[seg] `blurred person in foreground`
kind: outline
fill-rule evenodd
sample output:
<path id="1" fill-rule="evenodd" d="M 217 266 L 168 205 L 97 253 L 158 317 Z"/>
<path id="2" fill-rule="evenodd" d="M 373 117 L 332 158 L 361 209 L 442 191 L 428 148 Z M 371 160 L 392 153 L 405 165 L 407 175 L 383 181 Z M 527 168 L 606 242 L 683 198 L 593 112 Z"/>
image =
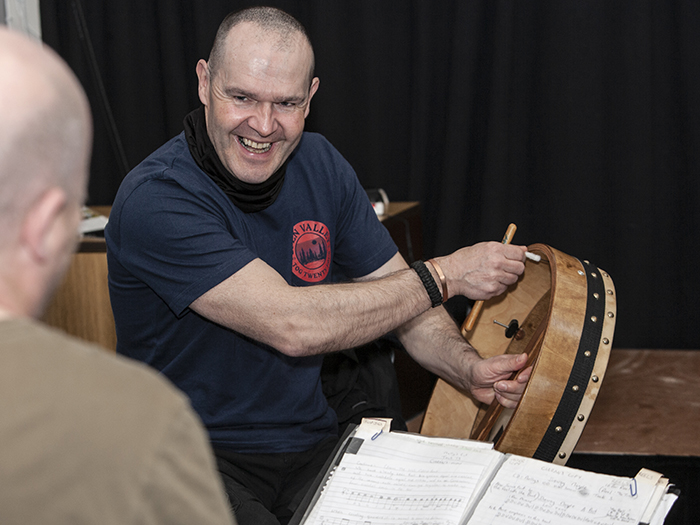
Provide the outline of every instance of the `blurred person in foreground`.
<path id="1" fill-rule="evenodd" d="M 16 32 L 0 27 L 0 260 L 0 474 L 0 521 L 3 525 L 39 523 L 65 524 L 88 523 L 113 524 L 234 524 L 201 422 L 185 397 L 166 380 L 143 365 L 111 354 L 37 322 L 68 265 L 77 242 L 81 206 L 85 198 L 93 127 L 88 102 L 79 83 L 65 63 L 50 49 Z"/>

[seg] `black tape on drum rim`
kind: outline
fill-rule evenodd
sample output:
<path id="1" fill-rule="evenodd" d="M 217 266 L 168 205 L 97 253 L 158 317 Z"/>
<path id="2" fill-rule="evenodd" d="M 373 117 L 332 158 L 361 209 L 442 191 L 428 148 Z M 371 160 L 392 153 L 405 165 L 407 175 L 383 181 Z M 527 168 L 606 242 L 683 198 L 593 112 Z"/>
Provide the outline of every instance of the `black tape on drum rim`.
<path id="1" fill-rule="evenodd" d="M 583 266 L 586 273 L 587 283 L 587 294 L 586 315 L 579 345 L 570 376 L 557 408 L 548 428 L 533 457 L 545 461 L 552 462 L 555 458 L 563 443 L 578 412 L 592 374 L 593 368 L 596 360 L 604 323 L 605 303 L 604 283 L 599 269 L 585 260 Z"/>

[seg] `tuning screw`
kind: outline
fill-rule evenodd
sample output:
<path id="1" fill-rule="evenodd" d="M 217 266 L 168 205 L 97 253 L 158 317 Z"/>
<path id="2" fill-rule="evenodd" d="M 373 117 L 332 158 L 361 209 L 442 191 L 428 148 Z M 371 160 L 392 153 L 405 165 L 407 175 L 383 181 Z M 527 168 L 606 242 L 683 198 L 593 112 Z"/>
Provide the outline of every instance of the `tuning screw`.
<path id="1" fill-rule="evenodd" d="M 496 320 L 493 320 L 493 323 L 498 325 L 506 329 L 505 332 L 505 336 L 509 339 L 518 334 L 519 330 L 519 323 L 516 319 L 512 319 L 508 325 L 506 325 Z M 515 338 L 520 339 L 521 337 Z"/>

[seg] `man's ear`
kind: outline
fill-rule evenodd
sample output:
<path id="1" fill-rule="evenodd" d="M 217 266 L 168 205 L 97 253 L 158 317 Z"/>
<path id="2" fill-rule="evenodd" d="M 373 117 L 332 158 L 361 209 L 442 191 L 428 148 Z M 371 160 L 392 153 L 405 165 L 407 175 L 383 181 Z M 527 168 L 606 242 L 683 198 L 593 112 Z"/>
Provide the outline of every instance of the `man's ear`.
<path id="1" fill-rule="evenodd" d="M 22 225 L 20 242 L 31 257 L 40 262 L 44 262 L 55 256 L 55 251 L 62 241 L 60 235 L 64 234 L 61 230 L 61 216 L 67 203 L 67 196 L 64 190 L 54 187 L 45 191 L 33 204 L 25 216 Z"/>
<path id="2" fill-rule="evenodd" d="M 310 103 L 320 84 L 320 80 L 318 77 L 314 77 L 310 86 L 309 95 L 305 111 L 304 116 L 305 119 L 307 117 L 310 111 Z"/>
<path id="3" fill-rule="evenodd" d="M 204 106 L 208 106 L 209 87 L 210 79 L 208 64 L 204 59 L 200 59 L 197 64 L 196 71 L 198 78 L 198 94 L 200 100 Z"/>

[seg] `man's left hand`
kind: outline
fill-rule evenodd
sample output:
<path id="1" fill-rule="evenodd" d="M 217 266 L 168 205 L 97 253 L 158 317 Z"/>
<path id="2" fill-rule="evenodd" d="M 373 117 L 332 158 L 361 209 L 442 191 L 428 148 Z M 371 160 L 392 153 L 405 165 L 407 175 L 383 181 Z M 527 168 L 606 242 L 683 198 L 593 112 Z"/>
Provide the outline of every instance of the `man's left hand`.
<path id="1" fill-rule="evenodd" d="M 473 364 L 470 393 L 479 401 L 490 405 L 495 399 L 506 408 L 515 408 L 520 400 L 532 370 L 531 366 L 521 371 L 527 361 L 527 354 L 520 354 L 510 355 L 506 354 L 479 361 Z M 513 373 L 521 370 L 514 379 L 510 379 Z"/>

